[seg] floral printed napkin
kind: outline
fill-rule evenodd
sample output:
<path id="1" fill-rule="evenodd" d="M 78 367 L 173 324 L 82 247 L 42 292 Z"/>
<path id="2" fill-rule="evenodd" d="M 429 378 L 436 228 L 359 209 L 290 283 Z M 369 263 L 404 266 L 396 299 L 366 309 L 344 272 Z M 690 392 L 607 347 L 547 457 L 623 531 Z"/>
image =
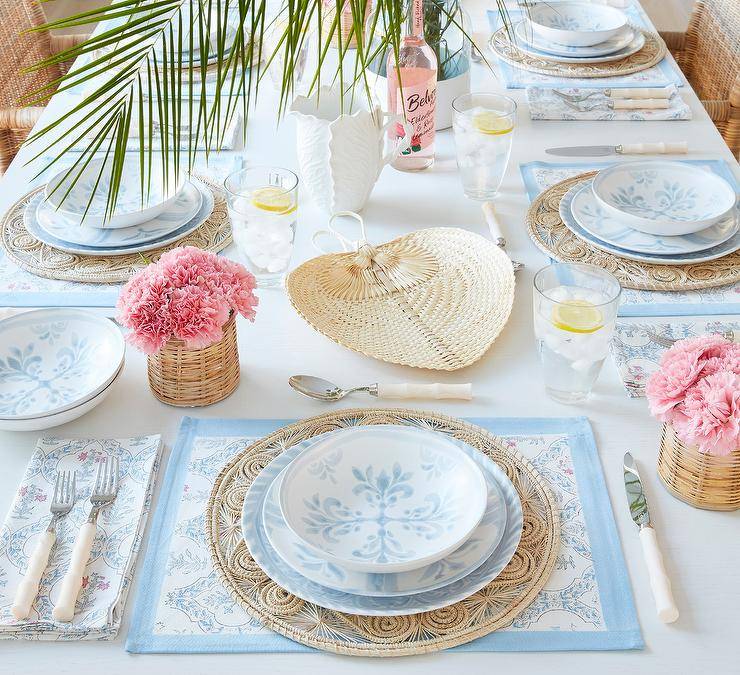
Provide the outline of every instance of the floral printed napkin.
<path id="1" fill-rule="evenodd" d="M 615 333 L 611 343 L 611 351 L 628 396 L 637 398 L 645 396 L 645 385 L 651 374 L 657 370 L 661 356 L 668 347 L 660 344 L 651 336 L 655 335 L 675 340 L 710 333 L 721 333 L 728 330 L 740 330 L 740 321 L 734 320 L 727 321 L 713 320 L 692 320 L 669 323 L 652 323 L 618 322 L 615 329 Z"/>
<path id="2" fill-rule="evenodd" d="M 45 640 L 112 639 L 117 634 L 149 510 L 159 462 L 161 445 L 159 435 L 105 440 L 44 438 L 39 441 L 0 533 L 0 638 L 19 638 Z M 73 622 L 68 624 L 55 622 L 51 615 L 69 560 L 77 532 L 90 512 L 89 496 L 98 462 L 106 456 L 117 456 L 120 462 L 120 485 L 117 498 L 112 505 L 101 510 L 90 560 L 86 568 Z M 39 536 L 47 528 L 50 518 L 49 510 L 57 470 L 77 470 L 77 498 L 72 511 L 58 522 L 56 540 L 29 619 L 16 621 L 10 611 L 16 591 Z"/>
<path id="3" fill-rule="evenodd" d="M 670 85 L 674 92 L 667 109 L 636 110 L 610 110 L 606 105 L 607 98 L 603 95 L 593 96 L 578 104 L 584 110 L 578 111 L 553 92 L 558 91 L 570 96 L 585 96 L 594 92 L 602 92 L 601 88 L 565 88 L 527 87 L 526 94 L 531 120 L 551 120 L 646 121 L 686 120 L 692 119 L 691 110 L 678 93 L 674 85 Z"/>

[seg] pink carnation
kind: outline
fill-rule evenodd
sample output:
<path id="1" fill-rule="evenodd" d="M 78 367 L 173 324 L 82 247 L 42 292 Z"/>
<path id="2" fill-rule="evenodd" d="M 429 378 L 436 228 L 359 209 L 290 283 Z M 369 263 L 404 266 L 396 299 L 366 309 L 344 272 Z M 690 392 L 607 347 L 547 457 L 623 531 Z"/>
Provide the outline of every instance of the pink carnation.
<path id="1" fill-rule="evenodd" d="M 175 249 L 163 255 L 157 263 L 150 265 L 130 279 L 121 292 L 118 302 L 118 318 L 123 325 L 131 329 L 127 339 L 147 354 L 157 353 L 171 338 L 183 339 L 189 348 L 203 348 L 222 339 L 222 328 L 233 311 L 253 322 L 258 301 L 253 292 L 256 285 L 254 277 L 240 264 L 194 247 L 184 247 Z"/>

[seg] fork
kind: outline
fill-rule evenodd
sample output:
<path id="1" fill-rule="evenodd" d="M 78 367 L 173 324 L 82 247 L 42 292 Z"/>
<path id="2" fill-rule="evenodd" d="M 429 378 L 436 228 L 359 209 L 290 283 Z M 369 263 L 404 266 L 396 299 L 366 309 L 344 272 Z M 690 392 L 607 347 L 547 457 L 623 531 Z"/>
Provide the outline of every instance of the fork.
<path id="1" fill-rule="evenodd" d="M 572 94 L 567 94 L 557 89 L 552 90 L 554 94 L 567 101 L 574 103 L 578 103 L 595 96 L 603 96 L 607 98 L 624 99 L 671 99 L 675 93 L 670 87 L 664 88 L 632 88 L 610 89 L 604 89 L 580 95 Z"/>
<path id="2" fill-rule="evenodd" d="M 648 329 L 643 329 L 644 332 L 652 342 L 660 346 L 671 348 L 676 342 L 683 338 L 670 338 L 659 335 L 659 334 Z M 710 333 L 713 335 L 717 335 L 729 341 L 734 342 L 740 338 L 740 332 L 733 330 L 726 330 L 720 332 Z"/>
<path id="3" fill-rule="evenodd" d="M 25 574 L 16 591 L 11 611 L 15 619 L 24 619 L 29 615 L 33 602 L 36 597 L 42 576 L 47 566 L 50 553 L 56 539 L 56 526 L 59 520 L 71 510 L 75 502 L 76 488 L 76 471 L 57 471 L 53 496 L 50 507 L 51 518 L 48 526 L 39 539 L 27 564 Z"/>
<path id="4" fill-rule="evenodd" d="M 78 594 L 82 584 L 83 574 L 89 558 L 96 532 L 96 524 L 99 511 L 104 507 L 112 503 L 116 498 L 119 485 L 119 459 L 114 457 L 110 459 L 106 458 L 99 463 L 93 488 L 90 495 L 91 509 L 88 519 L 81 527 L 75 542 L 69 565 L 61 585 L 59 598 L 52 612 L 53 619 L 62 622 L 69 622 L 73 619 Z"/>

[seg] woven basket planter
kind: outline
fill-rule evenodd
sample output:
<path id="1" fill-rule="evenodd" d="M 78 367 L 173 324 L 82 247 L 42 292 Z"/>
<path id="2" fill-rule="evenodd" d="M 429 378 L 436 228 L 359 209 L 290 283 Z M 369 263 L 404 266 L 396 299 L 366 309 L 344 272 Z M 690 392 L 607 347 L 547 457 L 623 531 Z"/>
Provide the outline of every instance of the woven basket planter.
<path id="1" fill-rule="evenodd" d="M 188 407 L 205 406 L 221 401 L 233 393 L 239 384 L 240 374 L 239 358 L 236 333 L 235 315 L 233 313 L 223 328 L 223 338 L 218 342 L 203 349 L 188 349 L 182 340 L 172 339 L 156 354 L 148 356 L 148 379 L 151 390 L 159 400 L 170 405 Z"/>
<path id="2" fill-rule="evenodd" d="M 689 447 L 680 440 L 674 428 L 670 425 L 664 425 L 658 461 L 658 472 L 662 481 L 670 492 L 683 501 L 698 508 L 722 511 L 736 510 L 740 508 L 740 448 L 726 456 L 716 456 L 700 453 L 697 447 Z"/>

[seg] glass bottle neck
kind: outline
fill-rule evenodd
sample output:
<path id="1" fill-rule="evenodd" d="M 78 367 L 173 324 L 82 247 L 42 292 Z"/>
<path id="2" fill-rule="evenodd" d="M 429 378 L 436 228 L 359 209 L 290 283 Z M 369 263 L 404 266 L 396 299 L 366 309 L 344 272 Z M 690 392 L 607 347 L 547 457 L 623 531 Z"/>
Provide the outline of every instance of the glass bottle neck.
<path id="1" fill-rule="evenodd" d="M 406 35 L 424 39 L 424 0 L 409 0 L 409 7 L 407 20 Z"/>

